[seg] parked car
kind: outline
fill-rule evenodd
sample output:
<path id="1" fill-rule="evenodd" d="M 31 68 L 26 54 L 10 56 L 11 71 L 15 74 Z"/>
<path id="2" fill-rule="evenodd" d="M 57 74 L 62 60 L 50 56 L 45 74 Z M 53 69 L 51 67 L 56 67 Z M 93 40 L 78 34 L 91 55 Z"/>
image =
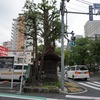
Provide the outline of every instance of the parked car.
<path id="1" fill-rule="evenodd" d="M 77 65 L 73 66 L 70 66 L 68 69 L 67 74 L 68 78 L 72 78 L 73 80 L 76 79 L 82 79 L 87 80 L 90 76 L 89 75 L 89 71 L 86 65 Z"/>

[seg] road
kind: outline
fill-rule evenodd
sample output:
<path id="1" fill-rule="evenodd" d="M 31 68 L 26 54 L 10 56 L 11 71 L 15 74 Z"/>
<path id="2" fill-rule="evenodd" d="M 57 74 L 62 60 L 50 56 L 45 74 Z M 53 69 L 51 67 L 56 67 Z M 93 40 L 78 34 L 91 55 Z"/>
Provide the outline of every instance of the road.
<path id="1" fill-rule="evenodd" d="M 86 91 L 82 93 L 78 94 L 69 94 L 65 95 L 66 99 L 69 100 L 100 100 L 100 78 L 90 78 L 90 79 L 86 81 L 80 80 L 74 80 L 76 81 L 70 80 L 79 85 L 80 85 L 86 89 Z"/>
<path id="2" fill-rule="evenodd" d="M 71 81 L 76 84 L 80 86 L 85 88 L 86 90 L 85 92 L 81 93 L 77 93 L 73 94 L 75 93 L 71 94 L 70 93 L 60 94 L 52 94 L 46 93 L 48 94 L 44 93 L 40 93 L 38 94 L 39 93 L 30 94 L 30 93 L 28 94 L 18 95 L 18 87 L 16 92 L 13 91 L 11 92 L 10 93 L 9 95 L 9 91 L 12 91 L 10 90 L 8 90 L 7 93 L 2 94 L 1 88 L 0 91 L 0 100 L 27 100 L 25 99 L 30 100 L 100 100 L 100 78 L 90 78 L 90 79 L 86 81 L 80 80 L 74 80 L 74 81 L 70 79 L 70 81 Z M 14 85 L 15 87 L 18 86 L 19 83 L 15 82 Z M 4 84 L 9 86 L 9 85 L 8 83 Z M 12 96 L 9 96 L 10 95 Z"/>

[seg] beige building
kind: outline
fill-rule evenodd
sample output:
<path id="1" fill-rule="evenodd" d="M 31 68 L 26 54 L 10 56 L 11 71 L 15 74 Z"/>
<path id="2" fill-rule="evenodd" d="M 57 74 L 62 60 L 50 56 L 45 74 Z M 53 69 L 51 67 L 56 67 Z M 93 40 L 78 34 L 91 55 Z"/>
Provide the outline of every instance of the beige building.
<path id="1" fill-rule="evenodd" d="M 11 38 L 12 44 L 12 50 L 23 50 L 24 44 L 24 39 L 25 25 L 24 19 L 25 21 L 25 19 L 23 15 L 18 15 L 20 16 L 16 19 L 14 19 L 14 22 L 12 28 L 12 37 L 11 35 L 12 40 Z"/>
<path id="2" fill-rule="evenodd" d="M 86 37 L 95 38 L 96 36 L 100 36 L 100 20 L 95 20 L 91 21 L 87 21 L 87 22 L 84 27 L 85 38 Z"/>

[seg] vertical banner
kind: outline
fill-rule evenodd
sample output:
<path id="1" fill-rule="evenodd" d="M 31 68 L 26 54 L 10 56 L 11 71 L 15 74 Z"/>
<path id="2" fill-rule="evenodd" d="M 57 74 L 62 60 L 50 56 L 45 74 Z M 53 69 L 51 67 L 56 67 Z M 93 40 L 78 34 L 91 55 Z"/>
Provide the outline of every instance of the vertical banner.
<path id="1" fill-rule="evenodd" d="M 93 21 L 93 10 L 92 6 L 89 6 L 89 21 Z"/>
<path id="2" fill-rule="evenodd" d="M 4 47 L 5 46 L 0 46 L 0 56 L 8 56 L 8 48 Z"/>

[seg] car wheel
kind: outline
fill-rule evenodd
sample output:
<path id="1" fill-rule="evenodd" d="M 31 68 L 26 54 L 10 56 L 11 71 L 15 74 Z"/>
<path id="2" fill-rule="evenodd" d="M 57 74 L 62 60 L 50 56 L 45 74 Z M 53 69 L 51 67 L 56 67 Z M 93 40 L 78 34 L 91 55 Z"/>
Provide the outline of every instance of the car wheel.
<path id="1" fill-rule="evenodd" d="M 84 78 L 85 81 L 87 81 L 87 78 Z"/>

